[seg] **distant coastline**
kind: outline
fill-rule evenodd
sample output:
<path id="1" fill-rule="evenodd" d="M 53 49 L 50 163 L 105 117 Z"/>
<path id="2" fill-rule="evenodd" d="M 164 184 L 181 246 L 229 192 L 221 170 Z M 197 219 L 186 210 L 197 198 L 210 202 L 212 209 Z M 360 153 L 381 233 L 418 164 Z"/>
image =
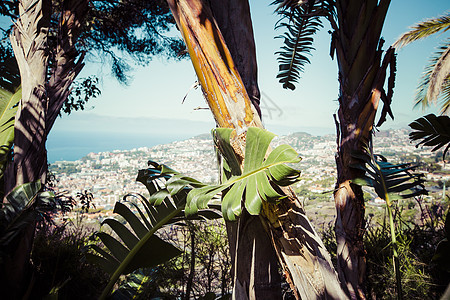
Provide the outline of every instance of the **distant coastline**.
<path id="1" fill-rule="evenodd" d="M 144 135 L 140 133 L 109 133 L 94 132 L 90 133 L 82 132 L 70 132 L 62 133 L 51 134 L 47 142 L 47 152 L 49 164 L 57 161 L 73 161 L 78 160 L 92 152 L 96 153 L 101 152 L 110 152 L 116 150 L 130 150 L 134 148 L 147 147 L 153 147 L 157 145 L 170 143 L 176 141 L 184 140 L 191 137 L 185 136 L 161 135 Z"/>
<path id="2" fill-rule="evenodd" d="M 210 133 L 205 133 L 198 135 L 191 135 L 185 132 L 180 134 L 158 134 L 152 133 L 144 134 L 141 132 L 132 132 L 128 133 L 124 132 L 94 132 L 60 131 L 56 131 L 51 133 L 47 142 L 48 160 L 50 164 L 56 161 L 75 161 L 80 159 L 90 153 L 109 152 L 116 150 L 130 150 L 136 148 L 146 147 L 150 148 L 159 145 L 171 143 L 177 141 L 183 141 L 193 137 L 199 139 L 210 139 Z M 287 133 L 287 136 L 327 136 L 331 134 L 316 135 L 304 132 Z M 392 134 L 392 130 L 383 130 L 374 135 L 380 137 Z"/>

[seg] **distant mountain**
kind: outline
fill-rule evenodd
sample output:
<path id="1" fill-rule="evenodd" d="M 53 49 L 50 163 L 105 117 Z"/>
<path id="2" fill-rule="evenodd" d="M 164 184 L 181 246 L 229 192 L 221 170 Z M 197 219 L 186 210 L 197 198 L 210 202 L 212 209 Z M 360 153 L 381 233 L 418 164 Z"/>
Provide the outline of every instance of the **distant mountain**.
<path id="1" fill-rule="evenodd" d="M 288 135 L 294 137 L 296 138 L 299 138 L 312 137 L 312 135 L 308 133 L 304 132 L 296 132 Z"/>
<path id="2" fill-rule="evenodd" d="M 201 134 L 193 137 L 193 139 L 204 140 L 208 140 L 212 138 L 212 137 L 210 133 L 203 133 L 205 134 Z"/>

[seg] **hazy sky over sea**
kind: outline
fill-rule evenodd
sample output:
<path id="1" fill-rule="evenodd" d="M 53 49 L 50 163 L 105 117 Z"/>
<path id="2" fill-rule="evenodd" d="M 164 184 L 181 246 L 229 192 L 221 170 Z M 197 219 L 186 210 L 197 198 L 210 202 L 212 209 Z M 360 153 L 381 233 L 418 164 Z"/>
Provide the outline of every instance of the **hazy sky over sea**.
<path id="1" fill-rule="evenodd" d="M 154 145 L 156 141 L 167 141 L 188 138 L 201 133 L 208 133 L 214 125 L 211 113 L 207 110 L 194 110 L 199 107 L 206 107 L 200 89 L 190 91 L 183 105 L 181 101 L 196 79 L 193 69 L 189 60 L 177 62 L 156 58 L 147 66 L 137 66 L 130 74 L 133 78 L 129 86 L 120 85 L 110 74 L 109 63 L 87 63 L 80 77 L 96 74 L 101 78 L 102 95 L 87 105 L 95 107 L 58 119 L 48 140 L 49 156 L 56 147 L 69 148 L 70 140 L 84 147 L 93 146 L 102 136 L 106 140 L 114 139 L 114 144 L 119 144 L 121 140 L 131 143 L 129 139 L 134 135 L 137 144 L 142 136 L 142 146 Z M 314 134 L 335 133 L 333 115 L 337 110 L 337 97 L 338 89 L 336 61 L 332 61 L 329 55 L 330 38 L 327 25 L 316 37 L 315 49 L 311 58 L 311 65 L 306 66 L 305 71 L 295 91 L 284 90 L 276 79 L 278 67 L 274 53 L 279 50 L 282 40 L 273 38 L 281 33 L 273 29 L 278 17 L 273 13 L 274 7 L 267 5 L 272 1 L 250 0 L 257 49 L 260 87 L 263 93 L 262 101 L 263 119 L 268 129 L 278 134 L 285 134 L 297 131 L 304 131 Z M 417 83 L 429 56 L 438 44 L 450 35 L 445 33 L 405 47 L 398 54 L 397 77 L 393 103 L 394 121 L 390 120 L 383 125 L 381 129 L 404 127 L 416 118 L 426 113 L 438 111 L 434 108 L 425 112 L 413 108 L 413 99 Z M 419 21 L 442 14 L 450 8 L 448 0 L 412 1 L 393 0 L 384 26 L 383 35 L 386 41 L 384 50 L 411 25 Z M 125 142 L 122 149 L 127 149 Z M 91 56 L 90 61 L 97 60 Z"/>

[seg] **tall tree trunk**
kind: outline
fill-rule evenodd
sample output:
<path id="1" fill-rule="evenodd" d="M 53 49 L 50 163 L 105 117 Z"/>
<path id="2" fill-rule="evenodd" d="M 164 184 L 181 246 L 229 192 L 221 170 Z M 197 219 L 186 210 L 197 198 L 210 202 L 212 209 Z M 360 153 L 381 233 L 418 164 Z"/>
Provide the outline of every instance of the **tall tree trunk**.
<path id="1" fill-rule="evenodd" d="M 275 249 L 281 267 L 297 298 L 309 299 L 324 298 L 346 299 L 341 288 L 327 252 L 305 215 L 304 211 L 292 190 L 286 189 L 287 198 L 278 205 L 263 203 L 263 211 L 256 222 L 256 217 L 249 218 L 244 215 L 239 222 L 237 236 L 235 274 L 242 273 L 241 279 L 236 282 L 233 293 L 235 299 L 280 299 L 279 288 L 271 286 L 271 274 L 277 271 L 269 264 L 270 257 L 257 254 L 268 252 L 268 248 Z M 237 156 L 244 160 L 245 133 L 248 127 L 253 126 L 263 128 L 258 113 L 247 93 L 231 54 L 206 2 L 199 0 L 168 0 L 169 5 L 188 48 L 191 59 L 209 106 L 218 126 L 236 129 L 236 138 L 231 142 Z M 251 22 L 247 18 L 251 17 L 247 13 L 244 20 L 233 21 L 232 27 L 248 26 Z M 245 40 L 235 39 L 234 43 L 243 47 L 237 53 L 245 53 Z M 226 6 L 235 7 L 238 5 L 232 1 Z M 270 243 L 263 236 L 268 234 Z M 252 257 L 243 261 L 239 258 Z M 248 34 L 251 30 L 242 30 Z M 231 8 L 227 11 L 237 12 Z"/>
<path id="2" fill-rule="evenodd" d="M 60 16 L 54 61 L 49 72 L 48 64 L 50 48 L 47 44 L 47 35 L 49 30 L 51 9 L 51 0 L 24 0 L 19 2 L 19 17 L 11 37 L 11 41 L 21 75 L 22 97 L 15 122 L 14 159 L 14 169 L 13 174 L 8 174 L 8 184 L 9 190 L 18 185 L 40 179 L 44 184 L 47 170 L 46 138 L 58 116 L 63 104 L 70 92 L 70 86 L 84 65 L 82 61 L 84 57 L 76 48 L 76 43 L 80 33 L 81 23 L 88 10 L 88 0 L 64 0 Z"/>
<path id="3" fill-rule="evenodd" d="M 80 53 L 74 48 L 80 33 L 81 21 L 87 12 L 88 0 L 64 0 L 60 17 L 55 55 L 55 60 L 52 64 L 52 69 L 49 73 L 49 53 L 48 36 L 52 4 L 50 0 L 20 0 L 19 5 L 19 17 L 10 38 L 20 72 L 22 88 L 22 98 L 20 102 L 18 111 L 15 117 L 14 160 L 7 168 L 5 194 L 17 186 L 39 180 L 45 185 L 47 170 L 47 163 L 46 140 L 64 102 L 70 92 L 70 86 L 82 67 L 83 55 L 75 62 Z M 17 297 L 23 290 L 23 285 L 34 235 L 35 224 L 31 223 L 22 235 L 10 264 L 6 265 L 9 285 L 16 285 L 11 290 Z M 51 72 L 50 80 L 47 79 Z"/>
<path id="4" fill-rule="evenodd" d="M 19 2 L 19 13 L 20 17 L 17 21 L 11 36 L 11 42 L 20 71 L 22 87 L 22 97 L 15 119 L 14 162 L 9 165 L 5 177 L 5 195 L 16 186 L 41 179 L 44 183 L 47 164 L 45 145 L 46 136 L 45 119 L 47 109 L 46 102 L 47 94 L 45 89 L 47 74 L 48 57 L 47 38 L 50 23 L 51 3 L 46 0 L 26 0 Z M 31 223 L 18 238 L 18 244 L 10 260 L 5 265 L 5 269 L 2 273 L 6 275 L 6 281 L 1 283 L 6 285 L 8 289 L 3 289 L 11 299 L 20 299 L 27 286 L 28 265 L 34 234 L 34 223 Z"/>
<path id="5" fill-rule="evenodd" d="M 361 187 L 352 183 L 352 180 L 362 175 L 360 171 L 350 167 L 355 162 L 351 155 L 356 151 L 363 151 L 363 146 L 369 146 L 367 142 L 371 139 L 374 120 L 380 98 L 385 102 L 382 116 L 383 120 L 387 112 L 391 114 L 389 106 L 391 100 L 392 92 L 386 94 L 383 89 L 387 68 L 394 58 L 393 51 L 389 51 L 382 64 L 382 45 L 381 32 L 390 1 L 386 0 L 379 1 L 375 0 L 362 1 L 356 0 L 341 0 L 336 2 L 338 26 L 333 34 L 332 49 L 336 49 L 338 63 L 340 88 L 338 119 L 335 118 L 337 133 L 337 149 L 336 160 L 338 177 L 336 185 L 335 200 L 337 215 L 335 232 L 337 242 L 338 274 L 345 290 L 352 299 L 365 298 L 363 284 L 365 273 L 365 252 L 363 242 L 365 226 L 364 218 L 365 210 L 363 193 Z"/>
<path id="6" fill-rule="evenodd" d="M 274 299 L 281 298 L 281 279 L 278 269 L 278 262 L 277 257 L 269 237 L 265 232 L 264 228 L 258 216 L 253 216 L 244 212 L 237 222 L 227 222 L 231 255 L 233 259 L 233 291 L 236 299 L 247 297 L 251 293 L 248 287 L 253 286 L 254 298 L 269 298 Z M 257 71 L 256 50 L 248 1 L 227 1 L 209 0 L 210 8 L 230 53 L 237 70 L 244 84 L 245 89 L 249 98 L 261 118 L 260 105 L 260 92 L 257 80 Z M 253 262 L 250 264 L 243 264 L 238 262 Z"/>
<path id="7" fill-rule="evenodd" d="M 21 75 L 22 95 L 15 121 L 14 158 L 14 169 L 13 174 L 7 174 L 7 185 L 10 190 L 18 185 L 40 179 L 44 182 L 47 165 L 45 145 L 46 139 L 46 130 L 47 96 L 46 85 L 49 55 L 48 51 L 47 38 L 50 23 L 51 5 L 50 0 L 24 0 L 19 2 L 19 13 L 20 17 L 17 21 L 11 37 L 11 42 Z"/>

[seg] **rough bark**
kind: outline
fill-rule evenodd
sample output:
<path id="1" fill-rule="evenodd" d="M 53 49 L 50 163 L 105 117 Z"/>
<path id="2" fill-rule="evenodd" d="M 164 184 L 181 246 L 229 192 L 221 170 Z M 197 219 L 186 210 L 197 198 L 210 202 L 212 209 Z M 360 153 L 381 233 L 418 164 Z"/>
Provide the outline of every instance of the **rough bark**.
<path id="1" fill-rule="evenodd" d="M 270 237 L 271 247 L 265 241 L 257 247 L 268 248 L 273 247 L 278 257 L 281 267 L 297 298 L 310 299 L 324 298 L 345 299 L 346 297 L 339 284 L 328 253 L 307 218 L 301 205 L 292 190 L 286 189 L 287 199 L 282 201 L 277 205 L 263 204 L 263 210 L 258 223 L 250 218 L 248 222 L 239 224 L 244 230 L 238 231 L 235 272 L 247 273 L 240 285 L 235 286 L 234 299 L 278 299 L 280 294 L 271 297 L 270 293 L 274 290 L 270 283 L 270 278 L 256 279 L 262 273 L 270 277 L 275 270 L 268 265 L 266 256 L 260 257 L 256 254 L 257 239 L 264 234 L 258 224 L 261 224 Z M 206 99 L 218 126 L 236 129 L 236 137 L 232 143 L 237 156 L 244 160 L 245 132 L 248 127 L 253 126 L 263 128 L 258 113 L 252 104 L 226 44 L 219 30 L 206 2 L 198 0 L 167 0 L 184 39 Z M 239 261 L 240 251 L 245 252 L 247 257 L 252 250 L 252 260 Z M 242 21 L 234 22 L 233 26 L 242 26 L 247 23 Z M 239 243 L 253 246 L 250 248 L 240 247 Z M 246 236 L 247 232 L 253 235 Z"/>
<path id="2" fill-rule="evenodd" d="M 355 162 L 352 157 L 352 153 L 363 148 L 371 138 L 375 115 L 383 90 L 387 65 L 387 59 L 382 67 L 381 31 L 390 1 L 366 1 L 342 0 L 336 2 L 337 12 L 337 26 L 333 35 L 332 48 L 336 49 L 339 72 L 340 89 L 338 118 L 336 119 L 337 139 L 337 147 L 336 162 L 338 175 L 335 194 L 335 201 L 337 213 L 336 226 L 335 230 L 337 243 L 338 273 L 344 289 L 352 299 L 365 298 L 363 284 L 365 273 L 365 252 L 363 242 L 363 238 L 365 227 L 364 217 L 365 211 L 363 193 L 361 187 L 350 182 L 362 174 L 350 166 Z M 389 112 L 389 105 L 390 99 L 385 98 L 385 110 Z M 389 57 L 393 56 L 390 51 Z"/>
<path id="3" fill-rule="evenodd" d="M 243 214 L 235 226 L 227 222 L 231 255 L 233 259 L 233 289 L 236 299 L 241 299 L 248 294 L 255 293 L 249 297 L 260 299 L 265 297 L 273 299 L 281 298 L 281 279 L 278 269 L 278 262 L 276 254 L 269 238 L 264 229 L 258 216 L 253 216 L 249 214 Z M 245 1 L 227 1 L 209 0 L 210 8 L 242 80 L 246 91 L 253 105 L 261 118 L 260 105 L 260 92 L 257 80 L 257 72 L 256 51 L 249 4 Z M 246 265 L 238 262 L 252 262 Z M 253 286 L 255 288 L 243 288 Z M 236 27 L 235 24 L 242 24 Z"/>
<path id="4" fill-rule="evenodd" d="M 46 96 L 45 85 L 47 73 L 48 56 L 47 47 L 47 37 L 50 21 L 50 2 L 42 0 L 19 1 L 19 13 L 21 17 L 16 23 L 11 36 L 11 42 L 20 71 L 22 86 L 22 97 L 15 120 L 14 161 L 7 169 L 5 190 L 5 194 L 12 190 L 15 186 L 40 179 L 44 182 L 47 165 L 45 145 L 46 136 L 45 131 Z M 3 273 L 7 275 L 3 283 L 8 287 L 5 291 L 11 299 L 18 299 L 27 288 L 26 277 L 28 265 L 34 234 L 34 224 L 30 224 L 18 239 L 17 246 L 10 260 L 5 265 Z"/>
<path id="5" fill-rule="evenodd" d="M 60 110 L 70 91 L 70 86 L 82 67 L 82 56 L 75 62 L 79 54 L 75 47 L 81 25 L 81 21 L 86 13 L 88 6 L 88 0 L 67 0 L 63 2 L 58 31 L 57 46 L 51 72 L 49 69 L 49 59 L 51 50 L 48 44 L 48 36 L 52 4 L 50 0 L 20 0 L 19 5 L 19 12 L 20 18 L 16 21 L 15 26 L 10 38 L 20 72 L 22 89 L 22 98 L 15 118 L 14 133 L 14 161 L 7 167 L 5 193 L 22 184 L 39 180 L 45 185 L 47 169 L 47 159 L 46 144 L 47 136 Z M 23 232 L 11 262 L 6 267 L 8 285 L 13 286 L 11 292 L 16 293 L 13 298 L 17 298 L 24 291 L 23 287 L 34 235 L 35 224 L 33 223 Z"/>
<path id="6" fill-rule="evenodd" d="M 76 49 L 76 44 L 81 32 L 81 26 L 88 9 L 89 0 L 64 0 L 59 23 L 59 27 L 56 52 L 54 66 L 48 84 L 48 111 L 46 117 L 46 134 L 49 133 L 55 121 L 59 114 L 61 109 L 69 94 L 71 85 L 82 69 L 84 65 L 83 60 L 85 55 Z"/>
<path id="7" fill-rule="evenodd" d="M 14 162 L 14 174 L 8 174 L 7 180 L 9 188 L 39 179 L 45 181 L 45 173 L 47 165 L 45 145 L 46 137 L 45 121 L 47 110 L 47 98 L 46 85 L 48 61 L 49 56 L 47 42 L 47 37 L 50 23 L 51 5 L 50 0 L 25 0 L 19 2 L 19 13 L 21 17 L 17 21 L 11 37 L 11 42 L 21 75 L 22 95 L 15 121 Z"/>

